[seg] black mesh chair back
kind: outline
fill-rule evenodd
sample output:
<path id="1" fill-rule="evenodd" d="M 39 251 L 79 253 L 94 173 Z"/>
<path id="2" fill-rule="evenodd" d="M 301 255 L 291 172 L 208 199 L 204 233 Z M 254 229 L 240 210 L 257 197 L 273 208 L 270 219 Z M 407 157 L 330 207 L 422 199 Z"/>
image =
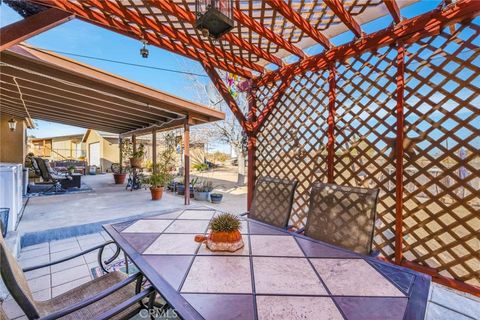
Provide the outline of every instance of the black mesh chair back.
<path id="1" fill-rule="evenodd" d="M 41 172 L 38 164 L 36 158 L 32 157 L 31 159 L 32 165 L 34 172 L 37 176 L 41 176 Z"/>
<path id="2" fill-rule="evenodd" d="M 40 173 L 40 175 L 44 181 L 51 181 L 52 179 L 52 178 L 44 159 L 37 157 L 35 158 L 34 158 L 38 166 Z"/>
<path id="3" fill-rule="evenodd" d="M 249 218 L 281 228 L 286 228 L 288 224 L 293 203 L 294 194 L 297 186 L 297 181 L 292 181 L 276 179 L 268 177 L 261 177 L 256 182 L 252 204 L 249 213 Z"/>
<path id="4" fill-rule="evenodd" d="M 348 249 L 361 254 L 369 255 L 372 251 L 372 247 L 376 216 L 376 207 L 379 191 L 378 189 L 371 189 L 334 185 L 336 184 L 315 183 L 312 188 L 310 199 L 310 203 L 305 230 L 305 235 L 318 240 Z"/>

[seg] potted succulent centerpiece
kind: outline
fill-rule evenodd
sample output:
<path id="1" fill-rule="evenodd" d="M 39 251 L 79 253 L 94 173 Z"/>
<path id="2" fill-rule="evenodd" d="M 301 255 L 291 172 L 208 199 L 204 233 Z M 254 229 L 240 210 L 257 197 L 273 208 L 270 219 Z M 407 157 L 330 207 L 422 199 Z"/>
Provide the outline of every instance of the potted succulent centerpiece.
<path id="1" fill-rule="evenodd" d="M 241 222 L 237 215 L 228 213 L 224 213 L 218 215 L 211 220 L 210 225 L 211 231 L 207 236 L 203 235 L 195 235 L 195 241 L 201 243 L 205 243 L 208 249 L 212 251 L 223 251 L 234 252 L 245 246 L 240 232 L 241 228 Z"/>
<path id="2" fill-rule="evenodd" d="M 208 201 L 210 193 L 213 189 L 213 185 L 211 181 L 204 180 L 199 183 L 194 188 L 194 199 L 200 201 Z"/>
<path id="3" fill-rule="evenodd" d="M 71 165 L 67 167 L 67 170 L 70 175 L 73 175 L 76 169 L 76 166 L 75 165 Z"/>
<path id="4" fill-rule="evenodd" d="M 145 154 L 144 147 L 144 145 L 143 144 L 139 144 L 139 145 L 136 150 L 137 151 L 132 151 L 130 158 L 130 164 L 132 168 L 141 168 L 142 166 L 143 158 Z"/>

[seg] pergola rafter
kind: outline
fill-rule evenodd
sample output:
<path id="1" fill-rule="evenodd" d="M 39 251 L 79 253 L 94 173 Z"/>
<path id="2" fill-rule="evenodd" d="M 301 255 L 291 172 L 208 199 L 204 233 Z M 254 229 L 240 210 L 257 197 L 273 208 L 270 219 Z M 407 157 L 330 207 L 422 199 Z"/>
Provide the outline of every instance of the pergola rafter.
<path id="1" fill-rule="evenodd" d="M 311 26 L 309 22 L 293 9 L 292 7 L 282 0 L 265 0 L 271 7 L 279 12 L 284 17 L 291 22 L 298 28 L 307 34 L 307 35 L 320 44 L 325 48 L 328 49 L 332 46 L 329 40 L 321 33 L 313 27 Z"/>
<path id="2" fill-rule="evenodd" d="M 336 16 L 338 16 L 343 23 L 354 33 L 356 37 L 361 37 L 362 35 L 362 31 L 360 26 L 347 10 L 346 10 L 344 6 L 340 0 L 324 0 L 324 3 L 334 12 Z"/>
<path id="3" fill-rule="evenodd" d="M 395 23 L 400 23 L 401 21 L 401 17 L 400 10 L 396 2 L 396 0 L 384 0 L 384 3 L 385 5 L 389 11 Z"/>
<path id="4" fill-rule="evenodd" d="M 258 47 L 253 45 L 247 41 L 231 33 L 226 33 L 222 38 L 222 40 L 233 44 L 243 49 L 256 55 L 261 58 L 266 60 L 279 66 L 285 65 L 281 59 Z M 165 13 L 174 16 L 178 19 L 189 23 L 193 25 L 196 19 L 194 13 L 182 8 L 171 0 L 148 0 L 149 4 L 156 7 L 161 10 Z"/>
<path id="5" fill-rule="evenodd" d="M 74 13 L 78 18 L 105 28 L 125 35 L 137 39 L 145 39 L 151 44 L 172 52 L 180 54 L 192 59 L 207 63 L 219 68 L 242 76 L 246 78 L 251 78 L 252 74 L 249 70 L 233 65 L 210 56 L 192 48 L 184 45 L 167 37 L 161 37 L 151 32 L 147 32 L 139 27 L 113 17 L 109 14 L 100 10 L 85 7 L 80 4 L 74 3 L 68 1 L 54 0 L 36 0 L 33 2 L 55 7 Z"/>

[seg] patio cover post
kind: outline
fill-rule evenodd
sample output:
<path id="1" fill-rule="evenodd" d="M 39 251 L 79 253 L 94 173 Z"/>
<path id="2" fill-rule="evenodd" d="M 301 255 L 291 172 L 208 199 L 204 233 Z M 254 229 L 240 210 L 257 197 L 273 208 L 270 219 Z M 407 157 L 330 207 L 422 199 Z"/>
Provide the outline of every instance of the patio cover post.
<path id="1" fill-rule="evenodd" d="M 185 190 L 184 194 L 185 200 L 185 205 L 189 205 L 190 203 L 190 163 L 189 154 L 190 132 L 190 128 L 188 120 L 189 120 L 187 116 L 184 125 L 184 178 L 184 182 Z"/>
<path id="2" fill-rule="evenodd" d="M 247 169 L 247 210 L 250 210 L 253 199 L 254 187 L 256 178 L 255 173 L 256 169 L 255 165 L 256 157 L 255 158 L 256 150 L 256 146 L 257 134 L 253 132 L 247 132 L 248 136 L 247 147 L 247 162 L 248 166 Z M 256 120 L 257 107 L 256 92 L 256 87 L 252 87 L 247 97 L 248 101 L 248 106 L 249 110 L 248 115 L 248 121 L 253 124 Z"/>
<path id="3" fill-rule="evenodd" d="M 134 154 L 137 150 L 136 139 L 136 135 L 134 134 L 133 133 L 131 137 L 132 141 L 132 150 Z"/>
<path id="4" fill-rule="evenodd" d="M 122 168 L 121 170 L 123 163 L 123 139 L 120 135 L 119 138 L 119 159 L 120 169 L 121 171 L 119 172 L 123 172 Z"/>
<path id="5" fill-rule="evenodd" d="M 396 168 L 396 177 L 395 181 L 396 191 L 395 236 L 395 263 L 400 264 L 403 259 L 403 190 L 403 185 L 404 167 L 403 163 L 404 153 L 404 147 L 403 147 L 405 135 L 404 122 L 404 88 L 405 82 L 404 78 L 405 66 L 405 48 L 403 43 L 399 42 L 397 44 L 397 57 L 396 61 L 397 71 L 397 77 L 396 82 L 397 86 L 396 91 L 396 97 L 397 101 L 396 108 L 396 141 L 395 145 L 396 149 L 394 152 L 396 159 L 395 158 Z"/>
<path id="6" fill-rule="evenodd" d="M 66 22 L 74 18 L 73 14 L 55 8 L 51 8 L 19 21 L 8 25 L 0 29 L 0 52 L 7 49 L 16 44 L 26 40 L 32 37 Z"/>
<path id="7" fill-rule="evenodd" d="M 329 110 L 328 119 L 328 130 L 327 137 L 328 135 L 327 153 L 327 178 L 329 183 L 334 183 L 334 160 L 335 152 L 334 148 L 335 140 L 334 132 L 335 126 L 335 113 L 336 91 L 336 69 L 334 65 L 330 67 L 328 79 L 329 85 L 329 101 L 328 112 Z"/>
<path id="8" fill-rule="evenodd" d="M 157 136 L 156 138 L 157 132 L 155 127 L 152 131 L 152 151 L 153 173 L 156 173 L 157 171 Z"/>

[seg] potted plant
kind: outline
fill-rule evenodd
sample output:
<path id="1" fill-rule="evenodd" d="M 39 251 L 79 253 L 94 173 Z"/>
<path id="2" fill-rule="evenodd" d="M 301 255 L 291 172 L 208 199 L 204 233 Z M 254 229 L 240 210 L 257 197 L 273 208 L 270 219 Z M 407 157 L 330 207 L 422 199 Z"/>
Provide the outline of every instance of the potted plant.
<path id="1" fill-rule="evenodd" d="M 68 173 L 71 175 L 73 175 L 76 169 L 76 166 L 74 165 L 69 165 L 67 168 Z"/>
<path id="2" fill-rule="evenodd" d="M 141 168 L 144 155 L 145 155 L 144 145 L 140 143 L 135 152 L 132 151 L 131 153 L 130 160 L 130 164 L 132 168 Z"/>
<path id="3" fill-rule="evenodd" d="M 211 220 L 210 225 L 211 231 L 207 236 L 201 235 L 195 235 L 195 241 L 201 243 L 206 243 L 206 246 L 212 251 L 225 251 L 232 252 L 236 251 L 244 246 L 244 243 L 240 232 L 241 226 L 241 222 L 237 215 L 226 213 L 218 215 Z"/>
<path id="4" fill-rule="evenodd" d="M 217 204 L 221 202 L 223 198 L 223 195 L 219 193 L 211 193 L 210 196 L 210 201 L 215 204 Z"/>
<path id="5" fill-rule="evenodd" d="M 213 185 L 211 181 L 204 180 L 199 183 L 198 184 L 198 185 L 194 187 L 194 199 L 200 201 L 208 201 L 210 192 L 213 190 Z"/>
<path id="6" fill-rule="evenodd" d="M 189 186 L 190 188 L 190 198 L 193 198 L 194 196 L 194 188 L 196 184 L 198 181 L 198 177 L 196 177 L 192 179 L 191 178 Z M 177 195 L 185 195 L 185 186 L 183 182 L 178 182 L 176 185 Z"/>
<path id="7" fill-rule="evenodd" d="M 160 172 L 151 174 L 147 179 L 146 183 L 151 186 L 150 187 L 150 188 L 152 200 L 159 200 L 161 199 L 163 194 L 164 188 L 166 186 L 171 182 L 172 176 L 167 172 L 162 171 Z"/>

